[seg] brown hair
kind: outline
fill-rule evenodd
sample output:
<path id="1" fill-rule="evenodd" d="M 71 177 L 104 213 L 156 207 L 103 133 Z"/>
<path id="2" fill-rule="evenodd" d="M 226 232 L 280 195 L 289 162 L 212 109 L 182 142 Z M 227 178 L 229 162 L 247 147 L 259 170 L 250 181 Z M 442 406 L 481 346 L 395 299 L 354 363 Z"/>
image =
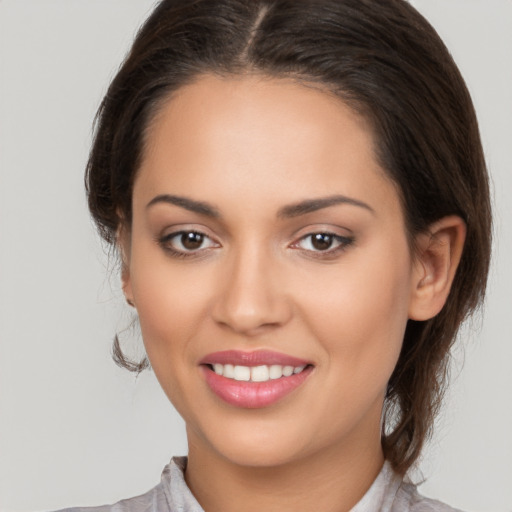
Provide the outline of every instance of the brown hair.
<path id="1" fill-rule="evenodd" d="M 127 57 L 113 81 L 98 111 L 95 137 L 86 173 L 89 207 L 102 237 L 113 245 L 122 218 L 130 225 L 132 187 L 144 147 L 144 134 L 157 109 L 171 93 L 204 73 L 235 75 L 249 72 L 322 84 L 369 120 L 375 132 L 377 158 L 400 191 L 410 241 L 441 217 L 457 214 L 468 224 L 465 248 L 445 307 L 435 318 L 424 322 L 408 321 L 402 351 L 387 389 L 382 436 L 384 455 L 401 475 L 415 462 L 430 432 L 444 392 L 448 354 L 462 321 L 481 303 L 486 287 L 491 241 L 491 217 L 487 173 L 474 109 L 464 81 L 444 44 L 429 23 L 404 0 L 162 0 L 141 28 Z M 128 369 L 139 371 L 148 366 L 147 360 L 135 364 L 124 357 L 116 336 L 113 359 Z"/>

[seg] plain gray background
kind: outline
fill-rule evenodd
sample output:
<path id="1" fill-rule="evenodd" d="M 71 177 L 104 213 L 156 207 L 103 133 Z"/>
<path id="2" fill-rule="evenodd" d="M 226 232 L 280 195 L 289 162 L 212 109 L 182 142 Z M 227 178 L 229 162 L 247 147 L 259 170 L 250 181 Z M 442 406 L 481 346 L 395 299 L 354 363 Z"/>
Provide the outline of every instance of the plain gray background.
<path id="1" fill-rule="evenodd" d="M 187 452 L 183 424 L 159 388 L 151 372 L 136 378 L 114 366 L 109 354 L 112 335 L 130 324 L 130 315 L 120 292 L 117 270 L 108 260 L 95 234 L 85 206 L 83 175 L 94 113 L 139 24 L 150 10 L 153 0 L 0 0 L 0 511 L 7 512 L 54 509 L 66 506 L 104 504 L 141 493 L 158 483 L 161 470 L 171 456 Z M 485 149 L 494 184 L 496 235 L 494 260 L 485 315 L 464 330 L 465 355 L 460 349 L 455 355 L 454 379 L 435 438 L 427 450 L 420 469 L 427 480 L 420 491 L 468 511 L 512 512 L 512 210 L 510 196 L 512 189 L 512 1 L 508 0 L 417 0 L 412 3 L 432 22 L 448 45 L 468 82 L 479 116 Z M 134 336 L 131 345 L 140 352 L 141 341 Z"/>

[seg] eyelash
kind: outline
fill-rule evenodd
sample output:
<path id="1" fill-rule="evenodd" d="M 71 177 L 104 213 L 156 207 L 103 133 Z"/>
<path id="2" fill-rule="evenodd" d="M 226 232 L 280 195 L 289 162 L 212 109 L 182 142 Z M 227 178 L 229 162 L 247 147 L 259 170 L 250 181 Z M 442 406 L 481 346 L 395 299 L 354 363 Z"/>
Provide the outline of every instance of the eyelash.
<path id="1" fill-rule="evenodd" d="M 214 247 L 220 247 L 207 235 L 199 231 L 191 230 L 182 230 L 165 235 L 157 240 L 158 244 L 168 253 L 173 257 L 182 259 L 187 258 L 196 258 L 202 256 L 201 252 Z M 344 251 L 355 242 L 354 237 L 349 237 L 338 235 L 334 233 L 326 231 L 316 231 L 305 235 L 291 245 L 292 248 L 296 248 L 312 257 L 322 259 L 330 259 L 335 257 L 340 253 Z M 182 250 L 174 248 L 171 244 L 172 240 L 187 234 L 203 236 L 203 240 L 209 239 L 212 243 L 211 247 L 199 248 L 195 250 Z M 313 236 L 318 235 L 332 237 L 333 244 L 335 242 L 339 243 L 334 249 L 330 248 L 324 251 L 320 250 L 305 249 L 298 247 L 301 242 L 309 239 L 311 246 Z"/>
<path id="2" fill-rule="evenodd" d="M 343 236 L 327 231 L 316 231 L 318 232 L 309 233 L 303 236 L 291 246 L 296 247 L 303 252 L 308 253 L 309 256 L 321 259 L 331 259 L 336 257 L 341 253 L 348 249 L 355 241 L 354 237 Z M 310 240 L 309 244 L 312 245 L 313 241 L 312 237 L 319 235 L 322 236 L 331 237 L 333 243 L 339 244 L 333 248 L 330 247 L 326 250 L 322 250 L 302 249 L 297 246 L 303 241 Z"/>
<path id="3" fill-rule="evenodd" d="M 176 249 L 171 245 L 172 240 L 185 235 L 200 235 L 205 239 L 212 240 L 209 236 L 199 231 L 193 230 L 182 230 L 180 231 L 174 232 L 166 235 L 158 239 L 158 242 L 161 247 L 173 257 L 178 258 L 191 258 L 200 256 L 200 251 L 203 251 L 208 248 L 200 248 L 196 250 L 191 250 L 191 251 Z"/>

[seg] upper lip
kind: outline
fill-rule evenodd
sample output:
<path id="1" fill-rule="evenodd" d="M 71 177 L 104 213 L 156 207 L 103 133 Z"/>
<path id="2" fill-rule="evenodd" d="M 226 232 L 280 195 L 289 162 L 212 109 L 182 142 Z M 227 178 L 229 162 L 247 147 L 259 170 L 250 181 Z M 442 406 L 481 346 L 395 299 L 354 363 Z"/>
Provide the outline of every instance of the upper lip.
<path id="1" fill-rule="evenodd" d="M 205 356 L 200 362 L 200 364 L 229 364 L 243 366 L 277 365 L 298 367 L 310 364 L 310 362 L 290 355 L 268 350 L 247 351 L 233 350 L 229 350 L 211 353 Z"/>

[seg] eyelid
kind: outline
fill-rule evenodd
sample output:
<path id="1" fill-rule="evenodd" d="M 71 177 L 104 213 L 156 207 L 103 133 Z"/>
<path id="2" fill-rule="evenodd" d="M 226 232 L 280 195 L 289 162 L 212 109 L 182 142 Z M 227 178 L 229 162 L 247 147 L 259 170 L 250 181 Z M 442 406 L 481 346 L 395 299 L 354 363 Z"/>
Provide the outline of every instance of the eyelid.
<path id="1" fill-rule="evenodd" d="M 303 229 L 301 234 L 295 237 L 295 240 L 289 247 L 296 249 L 314 258 L 324 258 L 326 259 L 336 257 L 339 253 L 344 251 L 355 242 L 355 238 L 351 231 L 350 234 L 340 234 L 337 228 L 330 226 L 328 227 L 324 226 L 309 226 L 306 233 Z M 332 237 L 337 243 L 333 248 L 329 248 L 325 250 L 317 250 L 300 247 L 300 243 L 317 234 L 327 235 Z"/>
<path id="2" fill-rule="evenodd" d="M 297 241 L 292 244 L 292 246 L 296 246 L 302 241 L 306 239 L 315 235 L 320 234 L 330 236 L 341 244 L 348 244 L 353 242 L 353 237 L 349 237 L 335 234 L 330 232 L 322 231 L 317 232 L 309 233 L 300 237 Z M 315 251 L 314 250 L 311 252 L 327 252 L 331 249 L 324 251 L 319 250 Z"/>
<path id="3" fill-rule="evenodd" d="M 302 226 L 301 228 L 294 231 L 290 238 L 296 241 L 310 235 L 317 234 L 319 233 L 332 235 L 336 237 L 344 238 L 349 239 L 354 237 L 354 232 L 350 229 L 346 227 L 328 223 L 317 223 L 312 224 L 308 224 L 307 226 Z"/>
<path id="4" fill-rule="evenodd" d="M 222 247 L 217 238 L 209 234 L 209 229 L 203 226 L 178 225 L 178 226 L 167 227 L 160 236 L 155 237 L 155 241 L 160 245 L 162 249 L 174 257 L 181 258 L 196 258 L 205 256 L 213 249 Z M 295 249 L 312 257 L 329 259 L 336 256 L 354 243 L 355 239 L 351 231 L 343 227 L 344 231 L 350 231 L 350 234 L 339 234 L 340 226 L 308 226 L 307 231 L 304 227 L 294 236 L 294 240 L 288 247 Z M 201 235 L 207 241 L 209 241 L 208 246 L 195 249 L 178 248 L 172 243 L 173 239 L 188 233 L 193 233 Z M 334 241 L 334 247 L 330 247 L 324 250 L 320 249 L 308 248 L 301 247 L 301 243 L 313 236 L 319 234 L 326 235 L 332 237 Z M 303 234 L 299 234 L 301 230 Z"/>
<path id="5" fill-rule="evenodd" d="M 221 247 L 221 244 L 212 236 L 206 232 L 206 229 L 198 229 L 194 227 L 180 226 L 175 226 L 174 229 L 170 229 L 156 237 L 156 241 L 162 248 L 164 250 L 174 257 L 183 258 L 191 258 L 205 256 L 209 249 Z M 188 233 L 192 233 L 200 235 L 211 242 L 207 247 L 203 247 L 193 250 L 182 249 L 173 247 L 171 243 L 173 239 Z"/>

